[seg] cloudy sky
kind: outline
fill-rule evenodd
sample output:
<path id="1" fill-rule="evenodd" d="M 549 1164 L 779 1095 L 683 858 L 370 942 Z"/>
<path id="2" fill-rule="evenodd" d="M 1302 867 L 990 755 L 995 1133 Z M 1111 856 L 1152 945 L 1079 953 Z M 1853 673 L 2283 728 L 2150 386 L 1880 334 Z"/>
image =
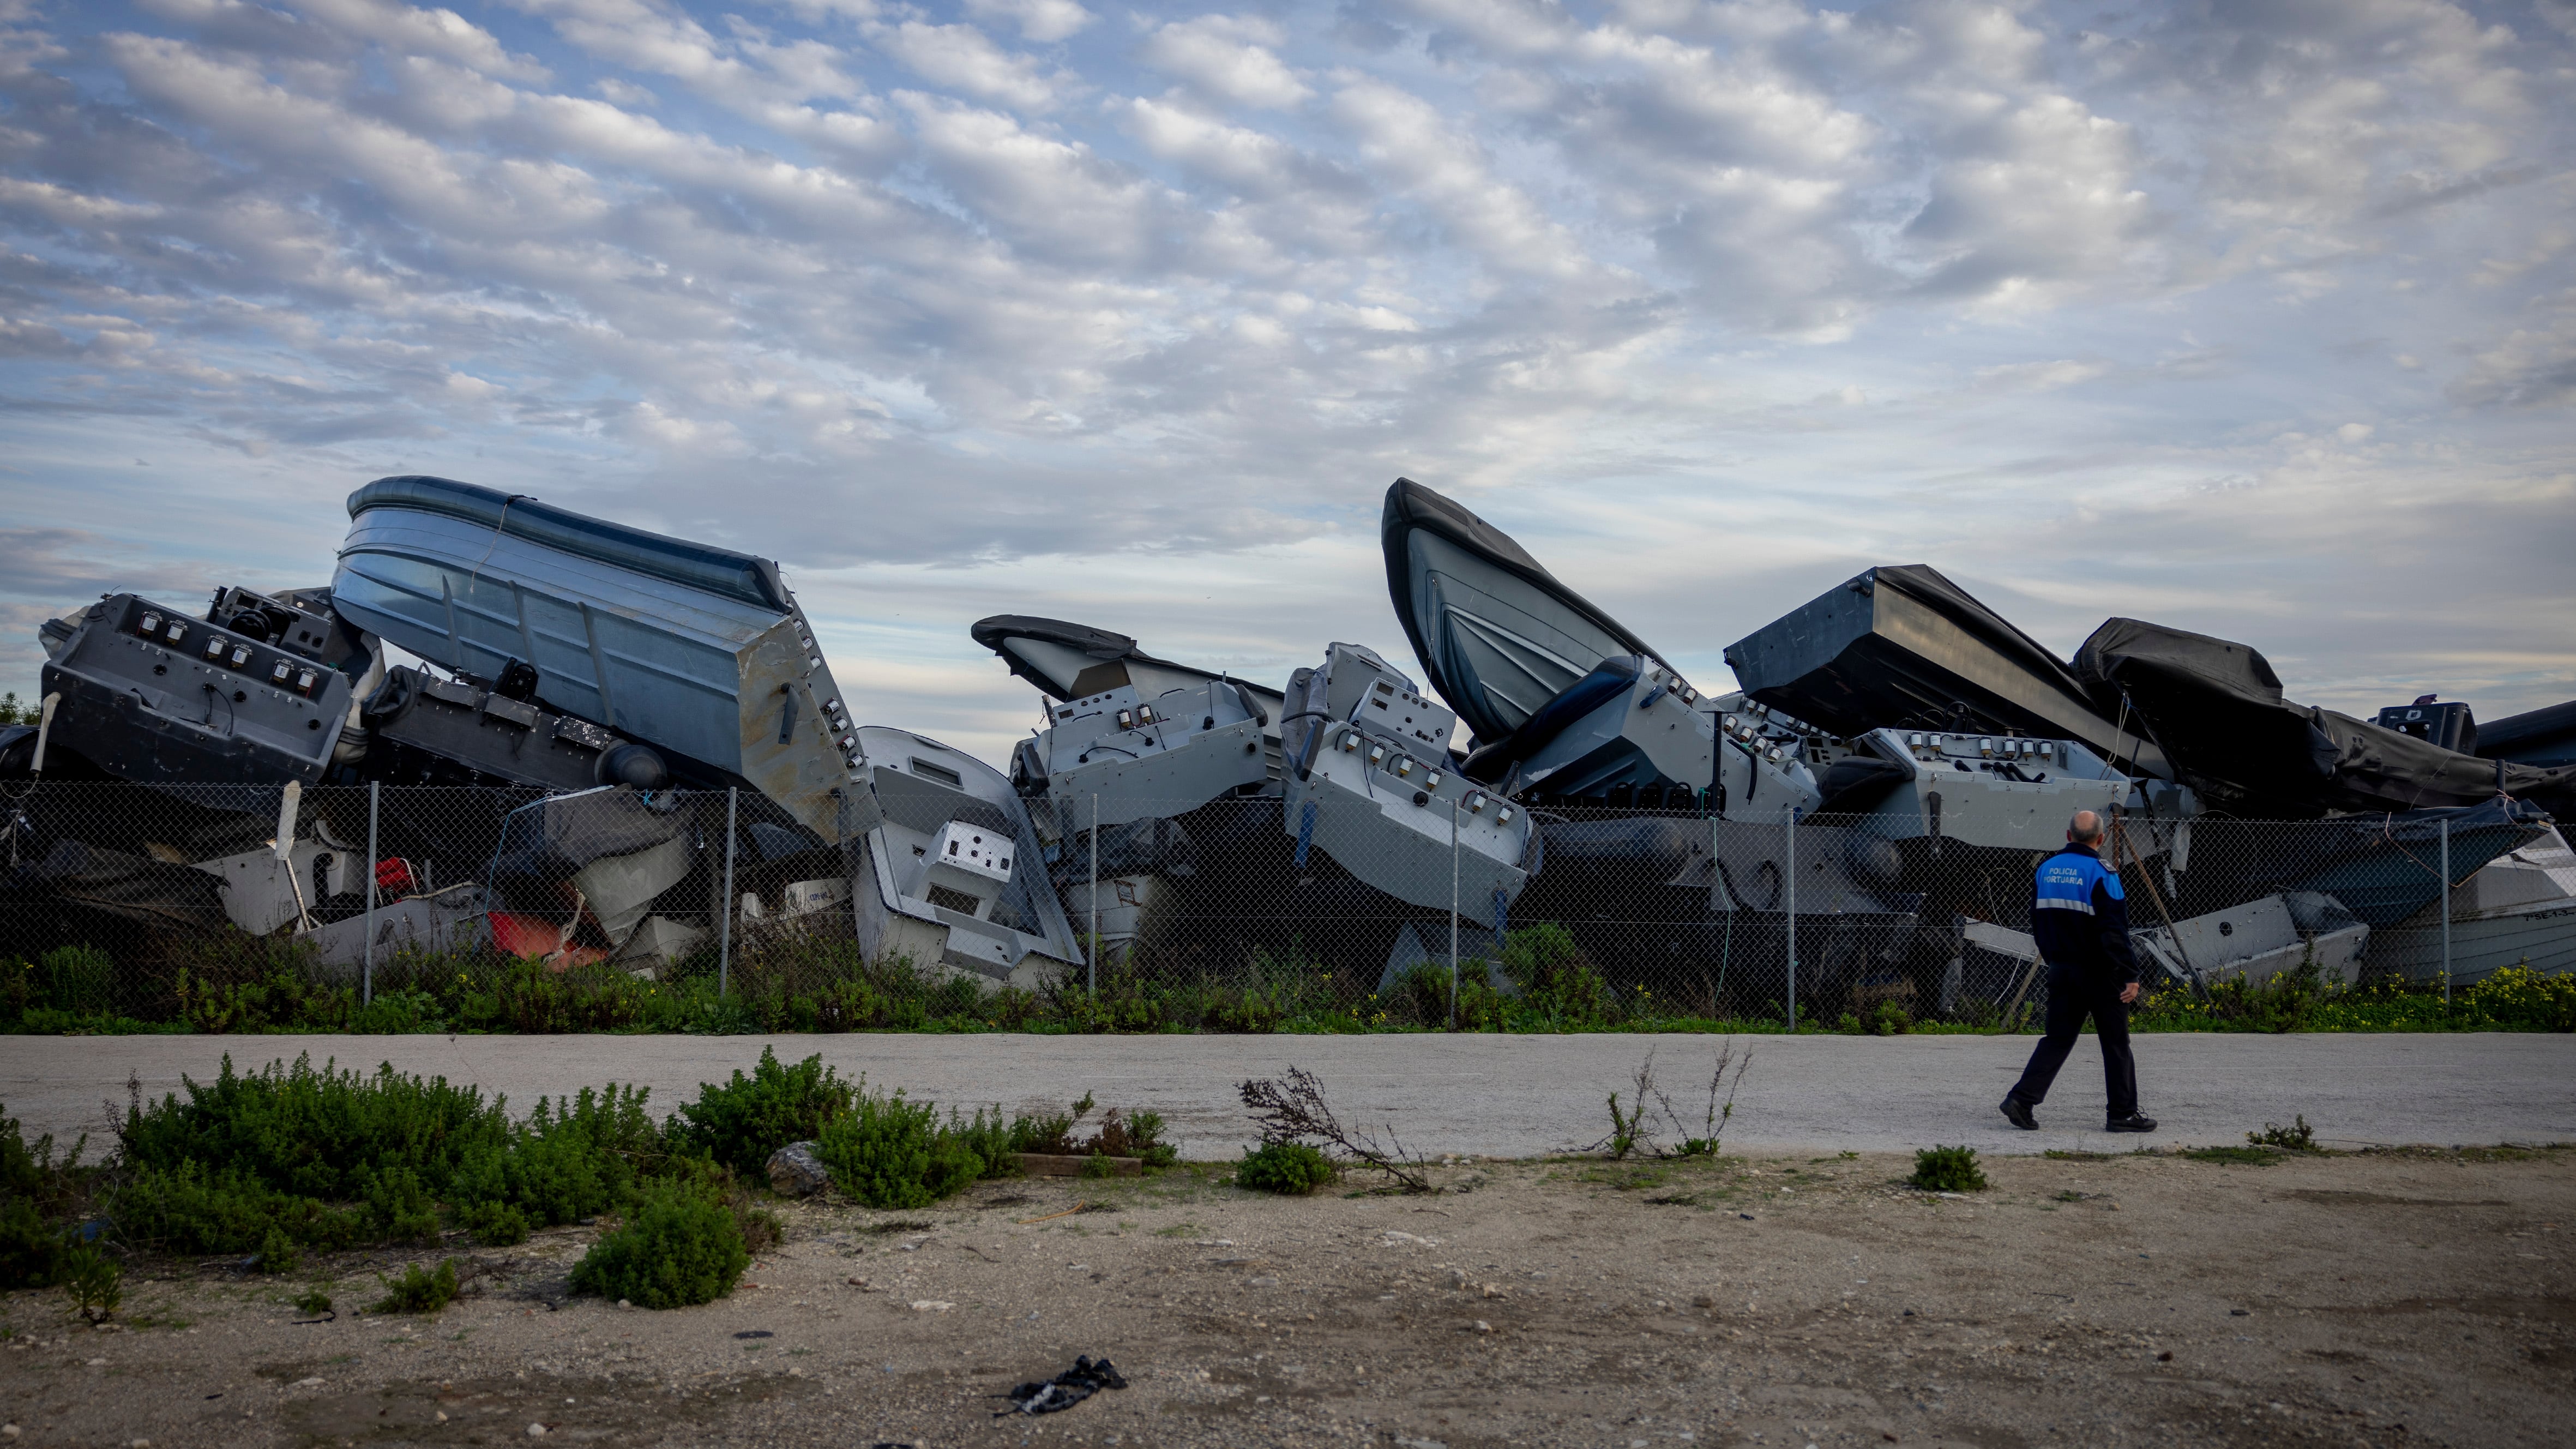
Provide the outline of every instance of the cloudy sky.
<path id="1" fill-rule="evenodd" d="M 2576 5 L 2365 0 L 2039 5 L 1456 0 L 1129 6 L 1079 0 L 506 1 L 417 9 L 394 0 L 0 0 L 0 686 L 33 687 L 36 620 L 104 591 L 322 582 L 359 482 L 428 471 L 782 559 L 863 713 L 999 756 L 1036 706 L 964 629 L 989 612 L 1045 613 L 1131 632 L 1157 653 L 1277 678 L 1339 637 L 1404 655 L 1376 555 L 1379 497 L 1399 473 L 1459 495 L 1713 688 L 1725 644 L 1869 564 L 1932 562 L 2062 652 L 2117 613 L 2252 642 L 2305 700 L 2360 711 L 2435 690 L 2495 717 L 2576 693 Z"/>

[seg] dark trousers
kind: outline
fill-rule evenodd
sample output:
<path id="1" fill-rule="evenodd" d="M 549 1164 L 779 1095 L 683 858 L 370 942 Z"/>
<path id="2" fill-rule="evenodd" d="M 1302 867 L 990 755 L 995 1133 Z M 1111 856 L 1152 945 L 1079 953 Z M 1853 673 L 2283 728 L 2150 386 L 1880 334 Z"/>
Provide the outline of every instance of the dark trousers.
<path id="1" fill-rule="evenodd" d="M 2122 983 L 2081 968 L 2050 965 L 2044 1036 L 2009 1095 L 2033 1107 L 2043 1102 L 2055 1078 L 2073 1050 L 2088 1014 L 2095 1024 L 2104 1061 L 2108 1115 L 2116 1119 L 2137 1113 L 2138 1101 L 2134 1063 L 2129 1039 L 2127 1006 L 2118 999 Z"/>

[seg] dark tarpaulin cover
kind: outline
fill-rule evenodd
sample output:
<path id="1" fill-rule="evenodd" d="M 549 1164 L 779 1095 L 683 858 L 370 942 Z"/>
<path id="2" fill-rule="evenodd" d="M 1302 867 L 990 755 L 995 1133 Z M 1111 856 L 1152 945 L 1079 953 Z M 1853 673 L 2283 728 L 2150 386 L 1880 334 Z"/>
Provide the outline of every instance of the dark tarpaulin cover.
<path id="1" fill-rule="evenodd" d="M 2113 618 L 2096 630 L 2076 655 L 2075 669 L 2108 711 L 2126 710 L 2129 727 L 2142 730 L 2162 748 L 2178 776 L 2214 808 L 2251 818 L 2309 818 L 2328 811 L 2399 811 L 2478 804 L 2503 794 L 2563 813 L 2576 798 L 2576 768 L 2543 769 L 2467 756 L 2339 713 L 2289 702 L 2269 661 L 2249 646 L 2131 619 Z"/>
<path id="2" fill-rule="evenodd" d="M 2555 766 L 2576 763 L 2576 701 L 2571 701 L 2480 724 L 2475 753 L 2484 757 L 2542 766 Z"/>
<path id="3" fill-rule="evenodd" d="M 224 928 L 228 919 L 222 903 L 222 880 L 207 871 L 95 847 L 76 839 L 60 839 L 43 859 L 25 868 L 32 882 L 62 899 L 113 916 L 149 925 L 177 926 L 210 931 Z"/>
<path id="4" fill-rule="evenodd" d="M 1953 726 L 2058 737 L 2072 730 L 2100 745 L 2112 743 L 2108 720 L 2085 735 L 2082 724 L 2099 713 L 2094 696 L 2055 655 L 1929 565 L 1879 565 L 1729 646 L 1724 657 L 1753 698 L 1819 727 L 1850 736 L 1881 727 L 1940 728 Z M 1962 654 L 1935 641 L 1890 636 L 1874 596 L 1883 589 L 1908 599 L 1983 653 Z M 1863 606 L 1843 598 L 1846 594 L 1874 601 Z"/>

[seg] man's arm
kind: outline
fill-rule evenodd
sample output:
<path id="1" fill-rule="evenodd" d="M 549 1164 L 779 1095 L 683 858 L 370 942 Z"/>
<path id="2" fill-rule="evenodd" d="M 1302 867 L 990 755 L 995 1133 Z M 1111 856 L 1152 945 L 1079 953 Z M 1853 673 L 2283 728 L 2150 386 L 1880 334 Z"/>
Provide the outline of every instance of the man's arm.
<path id="1" fill-rule="evenodd" d="M 2091 899 L 2102 957 L 2125 987 L 2137 984 L 2138 971 L 2130 939 L 2125 901 L 2117 875 L 2107 872 L 2094 886 Z"/>

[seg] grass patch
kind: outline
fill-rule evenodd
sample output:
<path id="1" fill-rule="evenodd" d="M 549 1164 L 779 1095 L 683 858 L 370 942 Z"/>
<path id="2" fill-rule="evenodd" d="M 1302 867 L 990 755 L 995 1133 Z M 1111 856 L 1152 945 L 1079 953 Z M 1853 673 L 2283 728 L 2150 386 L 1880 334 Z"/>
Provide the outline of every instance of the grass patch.
<path id="1" fill-rule="evenodd" d="M 1271 1141 L 1246 1150 L 1242 1161 L 1235 1168 L 1235 1184 L 1243 1188 L 1286 1195 L 1309 1195 L 1338 1178 L 1337 1168 L 1323 1152 L 1303 1142 Z"/>
<path id="2" fill-rule="evenodd" d="M 2284 1153 L 2276 1148 L 2265 1146 L 2213 1146 L 2183 1149 L 2179 1155 L 2193 1161 L 2248 1165 L 2269 1165 L 2284 1160 Z"/>

